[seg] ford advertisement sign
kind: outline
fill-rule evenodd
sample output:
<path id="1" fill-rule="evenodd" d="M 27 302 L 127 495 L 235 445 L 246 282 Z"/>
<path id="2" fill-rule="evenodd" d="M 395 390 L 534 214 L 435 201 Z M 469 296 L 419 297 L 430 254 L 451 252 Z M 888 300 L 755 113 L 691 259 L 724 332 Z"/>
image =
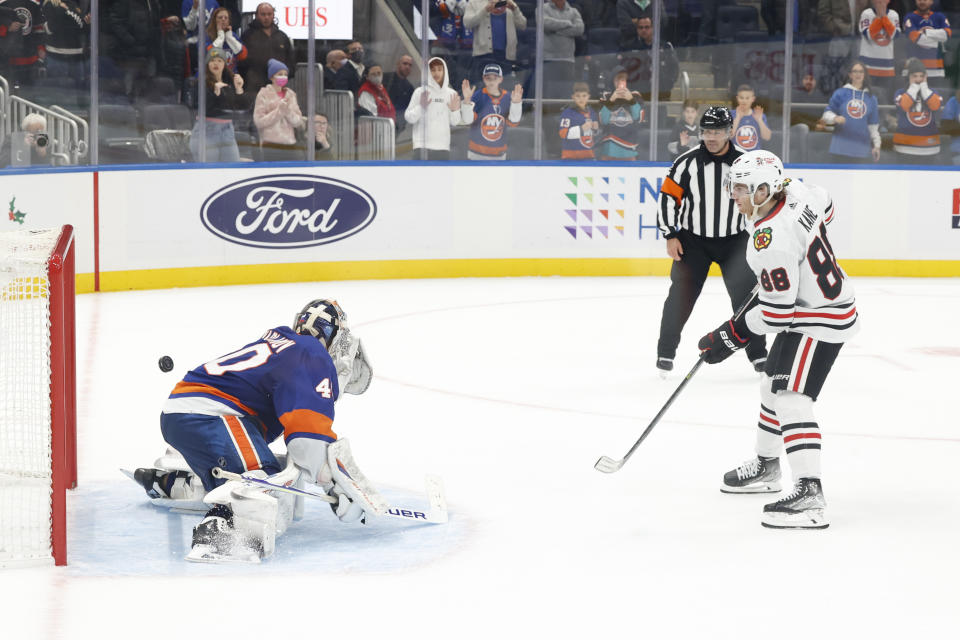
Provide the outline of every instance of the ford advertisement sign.
<path id="1" fill-rule="evenodd" d="M 349 183 L 326 177 L 307 175 L 272 175 L 239 181 L 222 188 L 207 198 L 201 209 L 201 219 L 204 226 L 214 234 L 232 243 L 261 248 L 302 248 L 335 242 L 359 232 L 372 222 L 376 214 L 376 204 L 367 192 Z"/>

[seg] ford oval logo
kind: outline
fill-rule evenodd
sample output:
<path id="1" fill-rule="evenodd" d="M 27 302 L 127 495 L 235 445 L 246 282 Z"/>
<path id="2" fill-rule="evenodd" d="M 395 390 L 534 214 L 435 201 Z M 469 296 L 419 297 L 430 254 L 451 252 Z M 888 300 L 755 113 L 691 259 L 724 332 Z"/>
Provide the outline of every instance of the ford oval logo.
<path id="1" fill-rule="evenodd" d="M 351 184 L 331 178 L 307 175 L 274 175 L 240 181 L 224 187 L 207 198 L 201 209 L 201 218 L 205 227 L 214 234 L 228 241 L 247 246 L 267 248 L 300 248 L 335 242 L 357 233 L 370 224 L 376 215 L 376 204 L 367 192 Z"/>

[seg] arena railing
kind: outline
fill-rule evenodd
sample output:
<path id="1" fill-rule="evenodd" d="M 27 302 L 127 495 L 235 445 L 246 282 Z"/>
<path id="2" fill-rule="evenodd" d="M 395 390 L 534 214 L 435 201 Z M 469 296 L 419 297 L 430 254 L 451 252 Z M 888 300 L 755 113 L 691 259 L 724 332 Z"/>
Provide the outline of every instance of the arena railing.
<path id="1" fill-rule="evenodd" d="M 81 139 L 77 116 L 64 114 L 42 106 L 24 99 L 18 96 L 10 96 L 9 107 L 6 125 L 6 134 L 11 135 L 13 131 L 19 129 L 19 124 L 26 115 L 33 113 L 41 114 L 46 120 L 46 132 L 49 137 L 49 143 L 52 147 L 51 156 L 66 165 L 78 165 L 81 153 L 81 149 L 85 149 L 87 143 Z"/>
<path id="2" fill-rule="evenodd" d="M 395 122 L 389 118 L 366 116 L 362 116 L 358 118 L 357 133 L 357 160 L 364 161 L 390 161 L 395 160 Z"/>
<path id="3" fill-rule="evenodd" d="M 331 132 L 332 160 L 345 161 L 353 160 L 355 156 L 354 147 L 354 98 L 351 91 L 330 90 L 323 93 L 320 102 L 320 111 L 326 114 Z"/>

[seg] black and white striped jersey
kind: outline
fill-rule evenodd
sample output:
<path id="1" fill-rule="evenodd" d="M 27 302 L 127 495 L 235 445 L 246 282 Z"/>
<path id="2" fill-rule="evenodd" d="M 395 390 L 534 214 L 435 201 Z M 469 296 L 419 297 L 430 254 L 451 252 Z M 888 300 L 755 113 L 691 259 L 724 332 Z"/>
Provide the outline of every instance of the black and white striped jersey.
<path id="1" fill-rule="evenodd" d="M 726 191 L 724 185 L 731 163 L 744 152 L 730 143 L 726 153 L 721 156 L 714 156 L 702 144 L 679 156 L 674 162 L 662 184 L 659 198 L 658 223 L 661 232 L 667 238 L 673 237 L 680 228 L 702 237 L 717 238 L 735 235 L 745 229 L 745 221 Z"/>
<path id="2" fill-rule="evenodd" d="M 785 186 L 786 197 L 762 218 L 748 222 L 747 230 L 751 235 L 747 248 L 747 262 L 760 281 L 759 303 L 745 315 L 748 328 L 758 334 L 792 330 L 831 344 L 845 342 L 859 330 L 859 320 L 852 283 L 838 263 L 827 235 L 827 227 L 834 217 L 834 207 L 828 193 L 821 187 L 792 181 Z"/>

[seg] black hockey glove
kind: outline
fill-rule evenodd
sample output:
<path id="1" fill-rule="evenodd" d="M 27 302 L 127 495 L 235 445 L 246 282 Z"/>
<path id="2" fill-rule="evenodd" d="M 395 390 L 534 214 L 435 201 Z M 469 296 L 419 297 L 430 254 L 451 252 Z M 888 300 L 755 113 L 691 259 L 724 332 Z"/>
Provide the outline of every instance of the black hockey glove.
<path id="1" fill-rule="evenodd" d="M 738 350 L 746 346 L 752 338 L 757 337 L 747 327 L 745 322 L 742 318 L 735 323 L 733 320 L 728 320 L 715 330 L 702 337 L 698 343 L 698 347 L 701 351 L 701 356 L 708 364 L 715 364 L 721 362 Z"/>

